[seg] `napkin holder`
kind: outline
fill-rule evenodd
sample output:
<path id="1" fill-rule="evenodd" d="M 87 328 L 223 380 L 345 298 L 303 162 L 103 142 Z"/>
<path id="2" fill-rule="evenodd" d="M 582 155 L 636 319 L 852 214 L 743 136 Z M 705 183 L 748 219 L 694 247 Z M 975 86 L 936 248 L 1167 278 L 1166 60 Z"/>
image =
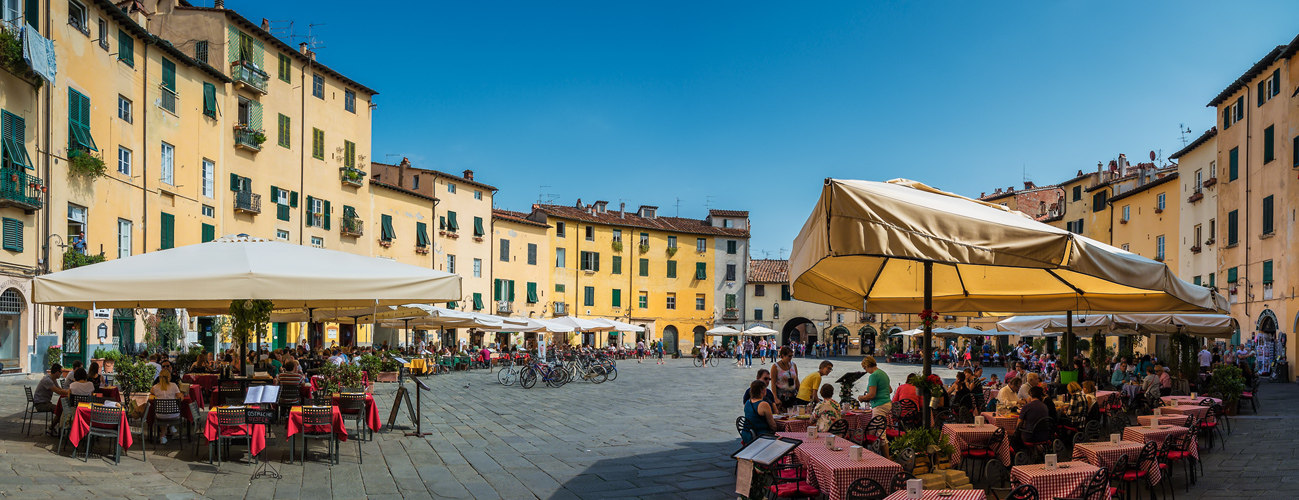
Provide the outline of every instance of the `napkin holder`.
<path id="1" fill-rule="evenodd" d="M 1057 454 L 1046 454 L 1044 457 L 1045 470 L 1055 470 L 1057 467 Z"/>
<path id="2" fill-rule="evenodd" d="M 906 485 L 906 498 L 909 500 L 920 500 L 923 496 L 923 479 L 908 479 Z"/>
<path id="3" fill-rule="evenodd" d="M 808 424 L 807 431 L 807 437 L 810 439 L 815 439 L 817 436 L 817 429 L 816 425 Z"/>
<path id="4" fill-rule="evenodd" d="M 1121 439 L 1121 435 L 1117 433 L 1114 433 L 1110 435 L 1110 444 L 1114 444 L 1115 445 L 1119 443 Z"/>
<path id="5" fill-rule="evenodd" d="M 978 415 L 974 417 L 974 424 L 980 426 L 986 424 L 985 419 L 982 415 Z"/>
<path id="6" fill-rule="evenodd" d="M 851 460 L 856 461 L 860 461 L 862 458 L 862 452 L 863 448 L 858 445 L 854 445 L 849 448 L 849 456 Z"/>
<path id="7" fill-rule="evenodd" d="M 833 449 L 835 444 L 835 437 L 833 433 L 827 432 L 824 436 L 824 443 L 827 449 Z"/>
<path id="8" fill-rule="evenodd" d="M 1161 408 L 1157 407 L 1153 409 L 1153 416 L 1157 418 L 1156 419 L 1162 415 L 1161 412 Z"/>

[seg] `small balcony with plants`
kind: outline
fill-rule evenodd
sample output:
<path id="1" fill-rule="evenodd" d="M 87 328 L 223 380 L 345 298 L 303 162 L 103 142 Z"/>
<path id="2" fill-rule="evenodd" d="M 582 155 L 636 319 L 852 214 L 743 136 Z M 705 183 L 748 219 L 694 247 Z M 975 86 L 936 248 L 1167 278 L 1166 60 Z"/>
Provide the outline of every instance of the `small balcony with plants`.
<path id="1" fill-rule="evenodd" d="M 261 145 L 267 140 L 264 131 L 252 128 L 243 124 L 237 124 L 234 129 L 234 133 L 235 147 L 255 152 L 261 151 Z"/>
<path id="2" fill-rule="evenodd" d="M 0 20 L 0 67 L 22 80 L 39 89 L 44 81 L 40 77 L 23 58 L 22 27 L 22 17 L 11 20 Z"/>
<path id="3" fill-rule="evenodd" d="M 264 95 L 268 93 L 267 86 L 269 75 L 257 68 L 254 62 L 243 60 L 231 62 L 231 77 L 234 81 L 236 85 L 240 85 L 251 91 Z"/>
<path id="4" fill-rule="evenodd" d="M 357 217 L 345 217 L 340 220 L 340 234 L 343 236 L 358 237 L 363 236 L 364 221 Z"/>
<path id="5" fill-rule="evenodd" d="M 243 212 L 243 213 L 258 214 L 261 212 L 261 195 L 257 193 L 253 193 L 249 191 L 237 191 L 234 198 L 234 210 L 236 213 Z"/>
<path id="6" fill-rule="evenodd" d="M 0 169 L 0 207 L 9 207 L 20 208 L 30 215 L 43 207 L 46 188 L 43 180 L 22 170 L 11 168 Z"/>
<path id="7" fill-rule="evenodd" d="M 340 178 L 343 185 L 351 186 L 359 188 L 363 186 L 365 178 L 367 174 L 363 171 L 357 168 L 344 166 L 346 167 L 340 167 Z"/>

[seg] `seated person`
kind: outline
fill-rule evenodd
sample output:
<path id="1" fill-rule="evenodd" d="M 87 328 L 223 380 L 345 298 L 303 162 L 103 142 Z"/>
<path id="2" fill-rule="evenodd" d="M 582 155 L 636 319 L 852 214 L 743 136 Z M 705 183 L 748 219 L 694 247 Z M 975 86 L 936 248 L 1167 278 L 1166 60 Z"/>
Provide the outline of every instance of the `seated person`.
<path id="1" fill-rule="evenodd" d="M 70 394 L 80 396 L 92 396 L 96 385 L 88 380 L 88 374 L 84 368 L 77 368 L 73 374 L 74 381 L 69 385 L 69 389 Z"/>
<path id="2" fill-rule="evenodd" d="M 45 377 L 44 376 L 33 391 L 33 400 L 35 411 L 46 412 L 51 412 L 55 411 L 55 404 L 52 400 L 55 393 L 63 397 L 67 397 L 71 395 L 70 391 L 59 386 L 58 380 L 62 378 L 63 372 L 62 366 L 57 363 L 53 363 Z M 51 419 L 50 428 L 46 430 L 48 435 L 55 435 L 53 431 L 54 427 L 57 423 L 56 419 Z"/>
<path id="3" fill-rule="evenodd" d="M 744 438 L 746 442 L 765 434 L 773 434 L 778 427 L 774 419 L 773 407 L 767 402 L 763 400 L 763 392 L 766 388 L 766 384 L 756 380 L 750 384 L 750 397 L 745 403 L 744 414 L 747 425 L 746 432 L 751 434 Z"/>
<path id="4" fill-rule="evenodd" d="M 1048 407 L 1043 401 L 1046 392 L 1040 387 L 1032 387 L 1029 392 L 1029 400 L 1024 406 L 1019 415 L 1019 424 L 1017 430 L 1011 437 L 1012 448 L 1016 451 L 1023 451 L 1026 447 L 1025 442 L 1045 442 L 1050 436 L 1051 429 L 1043 427 L 1039 430 L 1037 425 L 1042 419 L 1049 418 Z"/>
<path id="5" fill-rule="evenodd" d="M 770 370 L 765 369 L 758 369 L 756 381 L 757 380 L 769 385 L 771 380 Z M 762 399 L 768 402 L 778 411 L 779 411 L 773 392 L 768 388 Z M 749 398 L 749 391 L 746 387 L 742 400 L 743 402 L 747 402 Z"/>
<path id="6" fill-rule="evenodd" d="M 914 384 L 917 378 L 916 374 L 909 374 L 904 384 L 900 385 L 893 393 L 891 402 L 895 403 L 901 400 L 909 400 L 914 403 L 916 409 L 920 409 L 922 405 L 922 399 L 917 388 Z"/>
<path id="7" fill-rule="evenodd" d="M 998 401 L 1000 405 L 1011 407 L 1019 406 L 1021 401 L 1018 394 L 1022 384 L 1021 380 L 1017 377 L 1013 377 L 1008 380 L 1006 385 L 1002 387 L 998 394 Z"/>
<path id="8" fill-rule="evenodd" d="M 99 390 L 103 383 L 103 377 L 100 372 L 100 366 L 98 362 L 92 362 L 86 379 L 94 385 L 95 391 Z"/>
<path id="9" fill-rule="evenodd" d="M 826 432 L 835 421 L 843 419 L 843 413 L 840 405 L 838 401 L 834 400 L 834 387 L 830 384 L 823 384 L 819 392 L 821 399 L 813 415 L 816 420 L 817 429 L 822 432 Z"/>
<path id="10" fill-rule="evenodd" d="M 199 355 L 188 371 L 188 373 L 200 374 L 203 373 L 209 373 L 211 370 L 207 357 L 204 355 Z"/>
<path id="11" fill-rule="evenodd" d="M 1101 420 L 1101 416 L 1100 409 L 1096 395 L 1096 384 L 1090 380 L 1082 383 L 1083 396 L 1087 405 L 1086 420 L 1089 421 L 1095 420 L 1097 421 Z"/>
<path id="12" fill-rule="evenodd" d="M 156 399 L 170 399 L 177 400 L 178 404 L 183 398 L 178 385 L 171 381 L 171 374 L 169 370 L 164 369 L 160 374 L 157 383 L 152 387 L 151 392 Z M 172 435 L 178 432 L 177 428 L 173 425 L 168 427 L 168 432 L 164 435 L 159 437 L 159 443 L 166 444 L 169 435 Z M 180 413 L 174 413 L 168 414 L 160 413 L 156 413 L 155 416 L 160 419 L 176 419 L 180 418 Z"/>
<path id="13" fill-rule="evenodd" d="M 284 365 L 284 369 L 276 376 L 276 385 L 292 384 L 296 384 L 300 385 L 304 383 L 305 379 L 303 375 L 297 370 L 298 364 L 295 360 L 290 360 Z"/>

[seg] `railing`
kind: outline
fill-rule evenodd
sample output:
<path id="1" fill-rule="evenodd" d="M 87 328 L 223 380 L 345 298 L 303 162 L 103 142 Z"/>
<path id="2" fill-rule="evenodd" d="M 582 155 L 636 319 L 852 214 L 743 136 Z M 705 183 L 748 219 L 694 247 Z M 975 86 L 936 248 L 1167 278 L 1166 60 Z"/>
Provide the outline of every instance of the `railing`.
<path id="1" fill-rule="evenodd" d="M 267 84 L 269 76 L 265 73 L 252 67 L 250 62 L 242 61 L 234 61 L 231 67 L 231 77 L 234 81 L 262 94 L 267 94 Z"/>
<path id="2" fill-rule="evenodd" d="M 0 170 L 0 207 L 16 207 L 21 208 L 28 212 L 33 212 L 43 207 L 44 184 L 42 180 L 23 171 L 15 169 Z"/>
<path id="3" fill-rule="evenodd" d="M 360 219 L 356 217 L 345 217 L 340 219 L 340 234 L 344 236 L 363 236 L 363 232 L 364 222 Z"/>
<path id="4" fill-rule="evenodd" d="M 340 167 L 340 178 L 342 183 L 356 187 L 361 187 L 367 174 L 362 170 L 352 167 Z"/>
<path id="5" fill-rule="evenodd" d="M 178 96 L 175 91 L 165 86 L 160 86 L 161 94 L 160 106 L 164 109 L 174 114 L 176 113 L 176 107 Z"/>
<path id="6" fill-rule="evenodd" d="M 512 303 L 508 301 L 498 301 L 496 309 L 497 313 L 509 314 L 513 312 Z"/>
<path id="7" fill-rule="evenodd" d="M 253 193 L 248 191 L 238 191 L 234 199 L 234 210 L 237 212 L 245 212 L 255 214 L 261 213 L 261 195 L 257 193 Z"/>
<path id="8" fill-rule="evenodd" d="M 261 141 L 257 140 L 259 134 L 263 133 L 259 131 L 246 128 L 236 128 L 234 131 L 235 146 L 253 151 L 260 151 Z"/>
<path id="9" fill-rule="evenodd" d="M 738 319 L 738 311 L 734 310 L 728 310 L 723 313 L 722 318 L 728 320 L 733 320 Z"/>

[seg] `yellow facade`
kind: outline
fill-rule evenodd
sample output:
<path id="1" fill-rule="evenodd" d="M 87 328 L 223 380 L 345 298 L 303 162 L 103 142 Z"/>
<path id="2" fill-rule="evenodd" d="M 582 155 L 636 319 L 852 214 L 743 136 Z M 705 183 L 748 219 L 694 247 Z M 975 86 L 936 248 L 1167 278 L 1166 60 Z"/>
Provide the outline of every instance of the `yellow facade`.
<path id="1" fill-rule="evenodd" d="M 436 226 L 432 226 L 434 245 L 433 268 L 462 276 L 461 300 L 456 303 L 456 309 L 490 314 L 494 312 L 494 304 L 489 304 L 492 290 L 491 283 L 491 257 L 493 253 L 490 240 L 489 228 L 492 220 L 492 201 L 495 189 L 464 177 L 459 177 L 426 170 L 419 182 L 431 184 L 435 198 L 439 200 L 436 210 Z M 467 338 L 465 331 L 457 331 L 462 339 Z M 467 176 L 472 177 L 472 172 L 466 172 Z"/>
<path id="2" fill-rule="evenodd" d="M 1116 219 L 1113 231 L 1113 245 L 1145 257 L 1164 262 L 1173 272 L 1177 272 L 1179 249 L 1179 232 L 1180 186 L 1177 182 L 1178 174 L 1174 172 L 1164 177 L 1126 192 L 1110 200 L 1111 209 L 1115 211 Z"/>
<path id="3" fill-rule="evenodd" d="M 551 267 L 552 255 L 548 225 L 526 219 L 527 214 L 497 210 L 493 213 L 491 273 L 493 278 L 492 312 L 497 315 L 536 318 L 548 317 L 552 304 L 548 303 L 553 294 L 552 272 Z"/>

